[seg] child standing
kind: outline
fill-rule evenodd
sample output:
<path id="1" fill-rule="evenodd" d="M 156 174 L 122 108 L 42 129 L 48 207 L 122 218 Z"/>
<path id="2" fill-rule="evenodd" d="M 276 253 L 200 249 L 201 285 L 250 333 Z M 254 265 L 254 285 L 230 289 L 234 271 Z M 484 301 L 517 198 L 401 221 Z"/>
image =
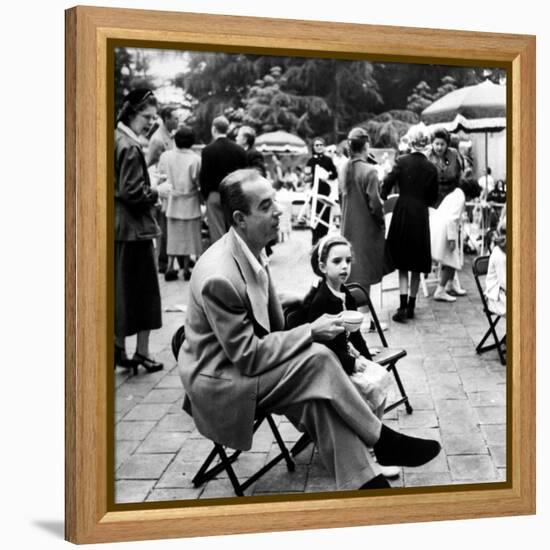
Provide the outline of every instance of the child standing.
<path id="1" fill-rule="evenodd" d="M 344 286 L 349 277 L 352 259 L 352 254 L 350 242 L 340 235 L 328 235 L 315 246 L 312 253 L 311 264 L 314 271 L 322 279 L 317 287 L 313 287 L 306 297 L 304 302 L 309 323 L 326 313 L 336 315 L 346 310 L 357 310 L 357 305 L 352 295 Z M 344 369 L 377 416 L 381 418 L 384 411 L 388 389 L 391 379 L 385 368 L 372 361 L 372 357 L 359 330 L 352 332 L 344 331 L 326 344 L 338 357 Z"/>

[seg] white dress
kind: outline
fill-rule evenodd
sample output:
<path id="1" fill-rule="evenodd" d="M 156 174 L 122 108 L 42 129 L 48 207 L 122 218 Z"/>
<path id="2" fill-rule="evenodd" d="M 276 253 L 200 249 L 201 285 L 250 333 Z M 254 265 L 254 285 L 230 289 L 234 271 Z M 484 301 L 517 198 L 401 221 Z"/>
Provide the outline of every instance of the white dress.
<path id="1" fill-rule="evenodd" d="M 488 301 L 488 306 L 489 310 L 498 315 L 502 316 L 506 316 L 506 254 L 499 246 L 495 246 L 490 256 L 489 261 L 486 279 L 486 289 L 485 293 Z"/>
<path id="2" fill-rule="evenodd" d="M 462 190 L 457 187 L 445 197 L 437 209 L 430 211 L 430 222 L 431 252 L 432 260 L 440 262 L 442 265 L 451 267 L 458 270 L 462 269 L 463 259 L 461 236 L 461 220 L 465 207 L 465 196 Z M 456 245 L 453 251 L 450 250 L 448 242 L 454 240 Z"/>

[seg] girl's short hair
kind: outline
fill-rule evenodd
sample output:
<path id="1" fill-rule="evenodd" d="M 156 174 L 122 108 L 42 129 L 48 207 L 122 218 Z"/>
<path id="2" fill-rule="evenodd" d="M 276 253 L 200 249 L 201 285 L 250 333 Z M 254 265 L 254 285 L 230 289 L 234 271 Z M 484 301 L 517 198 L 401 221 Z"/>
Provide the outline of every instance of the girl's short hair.
<path id="1" fill-rule="evenodd" d="M 334 234 L 332 235 L 328 235 L 319 240 L 312 250 L 310 262 L 313 270 L 316 275 L 322 278 L 325 276 L 320 269 L 319 265 L 326 262 L 329 253 L 332 247 L 338 245 L 348 245 L 352 250 L 351 244 L 345 237 L 339 234 Z"/>

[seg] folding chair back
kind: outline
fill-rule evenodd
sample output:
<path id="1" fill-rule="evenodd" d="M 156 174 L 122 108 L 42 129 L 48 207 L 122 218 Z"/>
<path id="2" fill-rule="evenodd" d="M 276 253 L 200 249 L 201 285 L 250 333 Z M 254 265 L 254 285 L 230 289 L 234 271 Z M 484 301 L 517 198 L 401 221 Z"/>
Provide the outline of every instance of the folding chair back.
<path id="1" fill-rule="evenodd" d="M 476 352 L 480 354 L 486 351 L 496 349 L 502 365 L 506 365 L 505 348 L 506 334 L 500 339 L 496 331 L 496 327 L 502 317 L 489 309 L 487 298 L 485 294 L 482 278 L 487 275 L 489 262 L 489 256 L 485 255 L 475 259 L 472 265 L 472 269 L 477 288 L 479 293 L 484 313 L 490 326 L 479 343 L 476 348 Z M 487 345 L 484 345 L 487 339 L 492 336 L 495 343 Z"/>
<path id="2" fill-rule="evenodd" d="M 295 464 L 291 454 L 286 446 L 271 414 L 261 411 L 257 411 L 253 429 L 254 434 L 265 419 L 268 423 L 280 450 L 278 454 L 261 468 L 244 481 L 239 480 L 232 465 L 243 451 L 235 450 L 228 455 L 225 447 L 217 442 L 213 442 L 214 447 L 204 461 L 192 481 L 196 488 L 215 477 L 221 472 L 226 472 L 237 496 L 244 496 L 244 491 L 253 483 L 270 470 L 284 458 L 288 471 L 295 471 Z M 185 336 L 185 327 L 183 325 L 177 329 L 172 338 L 171 344 L 173 355 L 177 361 Z M 184 410 L 193 416 L 189 400 L 184 400 Z M 218 462 L 211 466 L 217 458 Z"/>

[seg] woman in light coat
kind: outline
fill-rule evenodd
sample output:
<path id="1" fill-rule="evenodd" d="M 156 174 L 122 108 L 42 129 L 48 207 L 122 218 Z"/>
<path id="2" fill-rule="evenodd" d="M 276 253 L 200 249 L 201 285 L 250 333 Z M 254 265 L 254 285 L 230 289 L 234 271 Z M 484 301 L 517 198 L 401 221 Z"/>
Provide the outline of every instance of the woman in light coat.
<path id="1" fill-rule="evenodd" d="M 456 271 L 462 269 L 463 259 L 461 232 L 461 221 L 465 206 L 465 195 L 458 184 L 451 192 L 447 194 L 437 209 L 432 212 L 430 218 L 431 251 L 432 259 L 441 263 L 440 280 L 434 294 L 434 299 L 440 301 L 453 302 L 457 300 L 446 291 L 447 283 L 452 284 Z"/>

